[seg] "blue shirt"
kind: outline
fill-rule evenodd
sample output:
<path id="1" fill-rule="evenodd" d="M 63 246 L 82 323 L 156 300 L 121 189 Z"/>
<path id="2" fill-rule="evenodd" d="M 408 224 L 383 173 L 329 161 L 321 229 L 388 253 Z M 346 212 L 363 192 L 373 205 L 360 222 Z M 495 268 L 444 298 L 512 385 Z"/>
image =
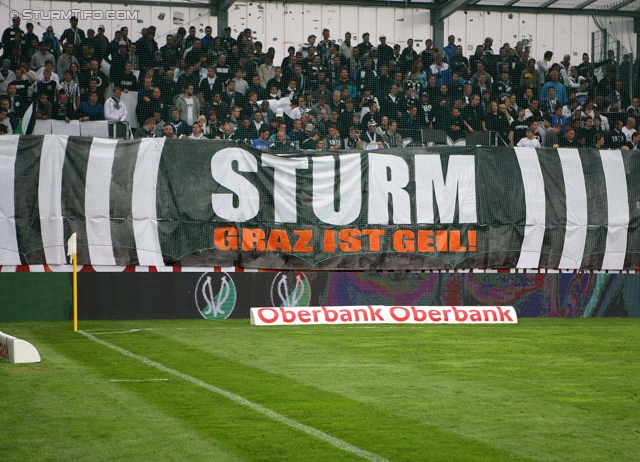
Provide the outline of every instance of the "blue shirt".
<path id="1" fill-rule="evenodd" d="M 267 140 L 264 141 L 258 138 L 251 141 L 250 146 L 254 148 L 258 149 L 262 151 L 268 151 L 269 149 L 270 142 L 271 141 Z"/>
<path id="2" fill-rule="evenodd" d="M 559 82 L 551 82 L 551 81 L 544 84 L 541 90 L 540 97 L 540 101 L 548 97 L 548 88 L 553 87 L 556 89 L 556 97 L 560 102 L 560 104 L 565 105 L 568 100 L 565 86 Z"/>

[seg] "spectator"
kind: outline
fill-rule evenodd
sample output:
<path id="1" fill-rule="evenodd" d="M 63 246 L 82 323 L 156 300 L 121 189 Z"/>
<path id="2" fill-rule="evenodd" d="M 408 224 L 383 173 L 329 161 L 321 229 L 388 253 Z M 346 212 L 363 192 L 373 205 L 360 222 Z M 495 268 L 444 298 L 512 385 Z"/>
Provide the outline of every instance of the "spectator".
<path id="1" fill-rule="evenodd" d="M 442 58 L 442 54 L 438 53 L 434 53 L 434 62 L 429 68 L 428 72 L 429 76 L 434 75 L 436 76 L 436 80 L 435 84 L 440 85 L 444 83 L 448 84 L 452 82 L 452 75 L 448 64 L 443 62 Z"/>
<path id="2" fill-rule="evenodd" d="M 114 85 L 120 87 L 124 93 L 134 92 L 139 90 L 139 84 L 138 80 L 136 76 L 133 72 L 133 67 L 132 63 L 128 62 L 125 65 L 125 69 L 123 73 L 118 80 L 114 80 Z"/>
<path id="3" fill-rule="evenodd" d="M 198 100 L 193 93 L 194 90 L 192 85 L 189 85 L 184 88 L 184 93 L 178 96 L 175 103 L 176 107 L 180 110 L 181 117 L 185 118 L 186 122 L 190 126 L 196 121 L 200 113 L 200 105 Z"/>
<path id="4" fill-rule="evenodd" d="M 529 127 L 529 125 L 524 118 L 525 110 L 524 108 L 519 108 L 517 112 L 517 118 L 512 122 L 509 136 L 510 146 L 514 147 L 517 146 L 519 141 L 526 136 L 526 131 Z"/>
<path id="5" fill-rule="evenodd" d="M 52 74 L 51 70 L 45 69 L 43 76 L 43 80 L 37 83 L 34 87 L 34 94 L 36 95 L 47 94 L 49 102 L 55 101 L 56 96 L 58 92 L 62 87 L 51 78 Z"/>
<path id="6" fill-rule="evenodd" d="M 155 121 L 152 117 L 143 122 L 145 123 L 135 131 L 134 136 L 135 139 L 148 138 L 155 138 L 156 134 L 154 129 L 155 127 Z"/>
<path id="7" fill-rule="evenodd" d="M 595 133 L 593 140 L 593 144 L 596 149 L 606 149 L 605 147 L 606 143 L 606 139 L 604 135 L 599 133 L 597 133 L 596 135 Z"/>
<path id="8" fill-rule="evenodd" d="M 246 115 L 241 117 L 241 125 L 236 129 L 234 133 L 235 139 L 244 141 L 248 144 L 252 140 L 258 138 L 258 132 L 255 127 L 255 126 L 251 124 L 250 116 Z"/>
<path id="9" fill-rule="evenodd" d="M 292 122 L 293 127 L 287 134 L 288 139 L 295 142 L 296 141 L 301 142 L 304 138 L 304 132 L 302 128 L 302 122 L 298 119 Z"/>
<path id="10" fill-rule="evenodd" d="M 70 69 L 72 62 L 79 66 L 77 58 L 73 55 L 74 49 L 74 45 L 71 43 L 67 43 L 65 46 L 65 53 L 60 56 L 57 61 L 57 74 L 62 77 L 66 71 Z"/>
<path id="11" fill-rule="evenodd" d="M 207 113 L 213 109 L 216 113 L 218 120 L 225 120 L 227 116 L 230 112 L 230 108 L 228 104 L 222 101 L 220 92 L 214 92 L 210 101 L 206 103 L 205 108 L 205 112 Z"/>
<path id="12" fill-rule="evenodd" d="M 84 93 L 89 92 L 90 82 L 92 78 L 95 78 L 97 82 L 97 89 L 94 91 L 100 92 L 100 96 L 105 97 L 109 87 L 109 79 L 99 68 L 98 61 L 94 59 L 91 61 L 89 69 L 84 69 L 80 75 L 80 85 L 81 95 Z"/>
<path id="13" fill-rule="evenodd" d="M 469 106 L 463 108 L 462 113 L 463 120 L 467 131 L 471 133 L 478 131 L 487 131 L 486 123 L 484 113 L 480 105 L 480 96 L 475 94 L 471 98 L 471 102 Z"/>
<path id="14" fill-rule="evenodd" d="M 73 16 L 70 19 L 70 28 L 66 29 L 63 33 L 60 39 L 60 44 L 63 45 L 66 43 L 70 43 L 74 45 L 74 50 L 77 56 L 82 51 L 81 44 L 85 41 L 86 37 L 85 32 L 81 29 L 78 28 L 78 21 L 77 17 Z"/>
<path id="15" fill-rule="evenodd" d="M 531 126 L 525 129 L 525 137 L 520 139 L 517 144 L 518 147 L 540 148 L 540 143 L 538 139 L 534 138 L 534 130 Z"/>
<path id="16" fill-rule="evenodd" d="M 60 90 L 57 100 L 52 107 L 52 119 L 55 120 L 64 121 L 68 123 L 72 120 L 75 120 L 75 111 L 73 103 L 69 101 L 69 98 L 67 94 L 64 90 Z"/>
<path id="17" fill-rule="evenodd" d="M 188 139 L 203 140 L 207 139 L 208 138 L 204 135 L 202 125 L 198 122 L 194 122 L 191 127 L 192 133 L 188 137 Z"/>
<path id="18" fill-rule="evenodd" d="M 78 109 L 77 114 L 78 114 L 78 118 L 81 122 L 90 121 L 97 121 L 104 120 L 104 109 L 103 105 L 98 102 L 98 93 L 94 91 L 89 94 L 89 100 L 82 103 Z"/>
<path id="19" fill-rule="evenodd" d="M 160 108 L 155 108 L 153 111 L 153 118 L 155 122 L 155 124 L 154 131 L 157 137 L 162 137 L 163 135 L 163 129 L 166 124 L 167 123 L 163 120 L 162 111 Z"/>
<path id="20" fill-rule="evenodd" d="M 243 107 L 246 102 L 245 97 L 240 93 L 236 91 L 235 86 L 236 84 L 234 80 L 230 80 L 227 86 L 227 89 L 223 92 L 221 96 L 221 100 L 229 105 L 229 107 L 236 106 Z"/>
<path id="21" fill-rule="evenodd" d="M 2 128 L 6 129 L 6 134 L 10 134 L 9 135 L 13 134 L 13 130 L 12 126 L 8 117 L 8 112 L 6 108 L 4 107 L 0 107 L 0 126 L 2 126 Z"/>
<path id="22" fill-rule="evenodd" d="M 116 124 L 115 131 L 116 129 L 116 137 L 124 137 L 127 133 L 127 127 L 120 124 L 128 124 L 128 119 L 127 109 L 124 103 L 122 103 L 120 99 L 122 92 L 121 87 L 115 87 L 113 91 L 113 95 L 105 102 L 105 119 L 112 124 Z"/>
<path id="23" fill-rule="evenodd" d="M 559 141 L 560 147 L 567 148 L 576 148 L 580 147 L 577 140 L 575 130 L 573 127 L 567 127 L 565 131 L 565 137 Z"/>
<path id="24" fill-rule="evenodd" d="M 169 123 L 173 128 L 178 138 L 185 138 L 192 133 L 187 123 L 181 117 L 180 109 L 176 107 L 173 107 L 170 112 L 171 116 Z"/>
<path id="25" fill-rule="evenodd" d="M 418 110 L 417 106 L 413 105 L 408 108 L 408 109 L 400 118 L 398 122 L 398 127 L 400 134 L 404 137 L 410 137 L 413 131 L 418 130 L 423 126 L 420 121 L 417 117 Z"/>
<path id="26" fill-rule="evenodd" d="M 325 147 L 330 150 L 335 150 L 342 149 L 342 139 L 340 136 L 337 125 L 334 123 L 329 122 L 327 126 L 328 135 L 325 142 Z"/>
<path id="27" fill-rule="evenodd" d="M 160 136 L 165 137 L 170 139 L 174 139 L 178 138 L 171 124 L 167 123 L 162 127 L 162 135 Z"/>
<path id="28" fill-rule="evenodd" d="M 21 20 L 19 16 L 17 16 L 12 18 L 12 26 L 4 30 L 2 37 L 2 44 L 5 51 L 5 57 L 6 55 L 6 50 L 11 48 L 11 42 L 14 41 L 16 34 L 20 34 L 20 36 L 24 35 L 23 31 L 20 27 Z"/>
<path id="29" fill-rule="evenodd" d="M 451 34 L 448 38 L 448 43 L 443 49 L 443 53 L 450 58 L 454 56 L 455 54 L 456 47 L 455 40 L 455 36 Z"/>
<path id="30" fill-rule="evenodd" d="M 261 151 L 268 152 L 271 144 L 269 140 L 270 133 L 268 128 L 270 127 L 264 126 L 260 129 L 258 137 L 252 140 L 250 146 Z"/>
<path id="31" fill-rule="evenodd" d="M 627 144 L 628 143 L 632 141 L 632 136 L 634 135 L 632 134 L 636 132 L 636 120 L 632 117 L 627 117 L 625 126 L 624 126 L 621 131 L 625 136 Z"/>
<path id="32" fill-rule="evenodd" d="M 540 99 L 543 100 L 548 97 L 552 97 L 548 90 L 552 87 L 555 88 L 555 97 L 560 101 L 558 102 L 562 105 L 566 104 L 567 100 L 568 100 L 565 86 L 559 82 L 559 73 L 556 71 L 552 71 L 549 73 L 550 81 L 544 84 L 541 91 L 540 95 Z"/>

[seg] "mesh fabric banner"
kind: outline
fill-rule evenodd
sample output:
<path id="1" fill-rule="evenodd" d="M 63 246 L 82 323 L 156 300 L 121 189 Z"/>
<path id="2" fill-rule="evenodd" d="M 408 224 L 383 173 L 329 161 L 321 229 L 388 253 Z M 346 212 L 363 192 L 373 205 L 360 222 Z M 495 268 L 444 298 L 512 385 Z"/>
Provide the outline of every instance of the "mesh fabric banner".
<path id="1" fill-rule="evenodd" d="M 209 266 L 286 269 L 409 270 L 463 268 L 640 269 L 638 220 L 640 215 L 640 157 L 632 151 L 468 147 L 354 152 L 299 152 L 286 157 L 256 151 L 232 142 L 152 139 L 122 141 L 49 135 L 5 138 L 0 147 L 0 265 L 65 264 L 65 242 L 74 231 L 78 234 L 79 263 L 96 265 Z"/>

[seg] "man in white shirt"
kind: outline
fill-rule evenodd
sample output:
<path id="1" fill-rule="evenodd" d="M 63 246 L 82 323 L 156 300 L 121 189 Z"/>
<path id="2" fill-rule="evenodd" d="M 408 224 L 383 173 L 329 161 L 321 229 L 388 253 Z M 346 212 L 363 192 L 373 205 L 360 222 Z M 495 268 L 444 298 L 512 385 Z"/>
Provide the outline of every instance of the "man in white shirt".
<path id="1" fill-rule="evenodd" d="M 518 147 L 540 148 L 540 143 L 538 139 L 534 138 L 534 131 L 533 127 L 528 127 L 526 130 L 525 137 L 520 140 L 517 144 Z"/>
<path id="2" fill-rule="evenodd" d="M 105 103 L 104 108 L 105 118 L 109 124 L 115 124 L 115 135 L 117 138 L 126 137 L 127 133 L 128 115 L 126 105 L 120 100 L 122 92 L 121 87 L 115 87 L 112 95 Z"/>
<path id="3" fill-rule="evenodd" d="M 621 132 L 625 135 L 626 141 L 628 143 L 632 141 L 632 137 L 636 130 L 635 125 L 636 127 L 636 122 L 634 118 L 630 117 L 628 117 L 626 123 L 626 125 L 622 128 Z"/>
<path id="4" fill-rule="evenodd" d="M 235 78 L 233 79 L 236 83 L 236 91 L 237 91 L 243 95 L 246 95 L 249 85 L 244 78 L 244 72 L 240 68 L 236 70 L 235 74 Z"/>
<path id="5" fill-rule="evenodd" d="M 118 123 L 127 121 L 128 114 L 126 106 L 120 100 L 122 91 L 120 87 L 115 87 L 113 91 L 113 95 L 106 101 L 105 106 L 105 119 L 111 123 Z"/>

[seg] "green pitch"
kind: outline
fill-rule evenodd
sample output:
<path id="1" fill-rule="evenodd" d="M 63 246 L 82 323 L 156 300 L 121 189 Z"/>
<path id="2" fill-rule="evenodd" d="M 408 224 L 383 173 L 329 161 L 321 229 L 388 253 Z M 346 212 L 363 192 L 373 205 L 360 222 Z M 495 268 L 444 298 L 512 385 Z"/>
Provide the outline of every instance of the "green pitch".
<path id="1" fill-rule="evenodd" d="M 522 319 L 518 325 L 468 326 L 354 326 L 252 327 L 248 321 L 167 321 L 81 322 L 79 326 L 91 336 L 73 333 L 69 322 L 1 323 L 0 330 L 34 343 L 44 360 L 38 365 L 14 365 L 0 361 L 0 460 L 15 461 L 161 461 L 336 461 L 340 460 L 445 461 L 623 461 L 640 460 L 640 319 Z"/>

